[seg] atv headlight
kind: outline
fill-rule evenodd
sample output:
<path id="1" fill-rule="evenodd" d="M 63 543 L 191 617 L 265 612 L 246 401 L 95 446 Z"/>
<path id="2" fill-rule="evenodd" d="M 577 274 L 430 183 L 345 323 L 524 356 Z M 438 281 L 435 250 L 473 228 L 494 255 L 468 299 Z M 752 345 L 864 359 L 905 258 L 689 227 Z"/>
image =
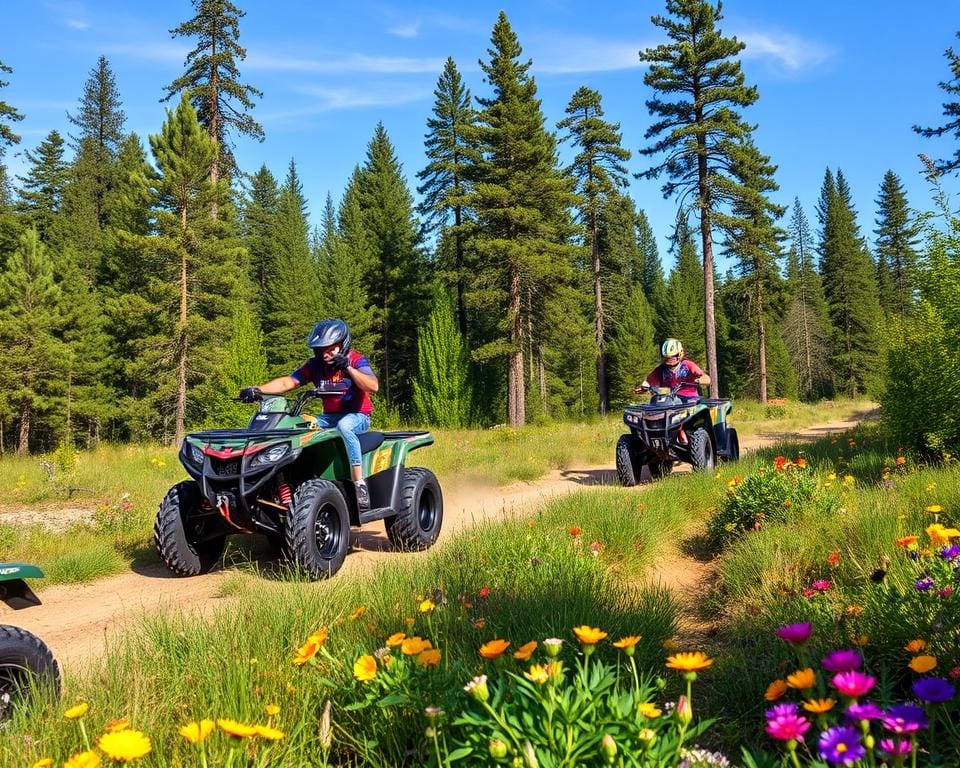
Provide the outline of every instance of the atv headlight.
<path id="1" fill-rule="evenodd" d="M 202 466 L 204 462 L 204 454 L 202 450 L 192 443 L 187 443 L 187 447 L 186 454 L 189 461 L 196 466 Z"/>
<path id="2" fill-rule="evenodd" d="M 286 456 L 290 449 L 289 444 L 279 444 L 258 453 L 251 461 L 250 464 L 252 466 L 265 465 L 274 463 Z"/>

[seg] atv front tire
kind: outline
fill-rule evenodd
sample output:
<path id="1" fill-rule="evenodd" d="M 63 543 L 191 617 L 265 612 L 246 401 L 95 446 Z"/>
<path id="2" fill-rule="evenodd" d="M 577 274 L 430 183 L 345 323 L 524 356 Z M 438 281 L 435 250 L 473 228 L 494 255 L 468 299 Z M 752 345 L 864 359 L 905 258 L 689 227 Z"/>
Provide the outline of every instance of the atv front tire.
<path id="1" fill-rule="evenodd" d="M 616 446 L 616 465 L 618 478 L 621 484 L 626 487 L 633 487 L 640 482 L 643 464 L 634 460 L 633 451 L 633 435 L 625 434 L 620 437 Z"/>
<path id="2" fill-rule="evenodd" d="M 331 577 L 342 567 L 348 551 L 350 540 L 350 522 L 345 499 L 337 485 L 327 480 L 311 479 L 302 483 L 295 494 L 293 508 L 287 519 L 285 529 L 285 551 L 288 558 L 312 579 L 317 580 Z"/>
<path id="3" fill-rule="evenodd" d="M 699 427 L 688 434 L 691 463 L 694 471 L 705 471 L 712 470 L 715 466 L 716 460 L 713 442 L 706 428 Z"/>
<path id="4" fill-rule="evenodd" d="M 217 524 L 210 515 L 204 519 L 198 515 L 203 498 L 198 484 L 192 480 L 178 483 L 170 489 L 159 508 L 155 525 L 155 541 L 160 558 L 171 572 L 180 577 L 194 576 L 209 572 L 223 555 L 226 535 L 207 536 L 206 526 L 210 523 Z"/>
<path id="5" fill-rule="evenodd" d="M 385 518 L 385 525 L 387 536 L 395 548 L 402 550 L 421 550 L 429 548 L 436 541 L 441 529 L 443 517 L 443 503 L 442 494 L 438 480 L 430 470 L 420 467 L 404 468 L 400 505 L 396 515 Z"/>
<path id="6" fill-rule="evenodd" d="M 0 721 L 8 720 L 15 705 L 26 701 L 42 687 L 47 686 L 58 696 L 61 688 L 61 678 L 59 666 L 48 647 L 37 637 L 28 631 L 14 626 L 0 624 Z"/>

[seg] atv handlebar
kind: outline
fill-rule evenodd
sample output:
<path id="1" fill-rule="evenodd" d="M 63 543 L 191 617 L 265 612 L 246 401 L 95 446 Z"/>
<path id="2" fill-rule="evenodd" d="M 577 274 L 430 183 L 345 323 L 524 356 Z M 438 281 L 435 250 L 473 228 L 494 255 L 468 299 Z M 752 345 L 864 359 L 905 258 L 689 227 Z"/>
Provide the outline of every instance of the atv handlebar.
<path id="1" fill-rule="evenodd" d="M 305 391 L 298 396 L 290 412 L 291 415 L 299 415 L 307 401 L 311 399 L 343 395 L 349 388 L 349 382 L 335 382 L 322 380 L 319 387 Z M 281 395 L 272 395 L 257 391 L 249 401 L 238 396 L 230 399 L 235 402 L 247 403 L 260 402 L 269 397 L 277 397 Z"/>
<path id="2" fill-rule="evenodd" d="M 645 386 L 641 385 L 634 389 L 635 394 L 649 393 L 675 396 L 683 387 L 692 385 L 699 388 L 700 384 L 696 379 L 691 381 L 682 381 L 672 388 L 664 387 L 654 387 L 649 385 Z"/>

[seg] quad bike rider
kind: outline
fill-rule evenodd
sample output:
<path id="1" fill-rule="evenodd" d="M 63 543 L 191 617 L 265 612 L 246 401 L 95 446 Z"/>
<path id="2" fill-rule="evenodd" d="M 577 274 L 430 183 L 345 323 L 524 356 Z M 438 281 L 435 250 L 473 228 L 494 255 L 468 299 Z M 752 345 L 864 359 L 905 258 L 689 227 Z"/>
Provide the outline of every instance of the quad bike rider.
<path id="1" fill-rule="evenodd" d="M 616 449 L 616 464 L 620 483 L 629 487 L 641 481 L 642 470 L 646 467 L 652 480 L 663 477 L 671 472 L 675 461 L 690 463 L 695 471 L 712 469 L 718 457 L 735 461 L 739 456 L 739 445 L 736 430 L 728 425 L 727 416 L 733 408 L 730 400 L 700 399 L 697 384 L 710 384 L 710 378 L 693 360 L 686 360 L 681 342 L 670 337 L 661 346 L 662 363 L 653 370 L 635 392 L 653 392 L 650 405 L 630 406 L 625 410 L 624 421 L 631 433 L 620 436 Z"/>
<path id="2" fill-rule="evenodd" d="M 260 405 L 245 429 L 215 429 L 186 435 L 178 458 L 191 479 L 174 485 L 158 508 L 155 530 L 157 549 L 163 563 L 177 576 L 192 576 L 209 571 L 221 559 L 228 534 L 263 534 L 294 566 L 313 579 L 327 578 L 340 570 L 349 548 L 351 528 L 382 519 L 389 539 L 398 549 L 424 549 L 436 542 L 443 520 L 443 497 L 437 478 L 426 468 L 404 466 L 409 452 L 435 442 L 426 431 L 369 432 L 370 394 L 379 386 L 366 358 L 350 348 L 349 329 L 341 320 L 319 322 L 307 339 L 315 356 L 291 374 L 241 391 L 238 400 Z M 307 382 L 313 383 L 293 403 L 278 395 Z M 323 414 L 314 417 L 303 410 L 311 399 L 323 400 Z"/>

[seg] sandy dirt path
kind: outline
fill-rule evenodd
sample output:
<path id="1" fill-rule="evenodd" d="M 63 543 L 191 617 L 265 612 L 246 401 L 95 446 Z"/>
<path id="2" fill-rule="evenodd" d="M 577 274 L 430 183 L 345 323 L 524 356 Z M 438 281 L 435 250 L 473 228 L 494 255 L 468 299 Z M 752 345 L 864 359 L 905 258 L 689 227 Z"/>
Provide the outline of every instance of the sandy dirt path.
<path id="1" fill-rule="evenodd" d="M 232 573 L 229 569 L 187 579 L 173 578 L 162 565 L 157 564 L 85 585 L 58 585 L 45 588 L 36 584 L 42 604 L 15 611 L 0 604 L 0 622 L 15 624 L 34 632 L 47 643 L 68 673 L 79 668 L 84 661 L 103 653 L 108 637 L 128 626 L 135 626 L 143 617 L 163 610 L 207 613 L 235 598 L 219 597 L 222 583 Z M 477 521 L 528 512 L 549 499 L 591 486 L 616 484 L 616 472 L 609 466 L 554 471 L 535 482 L 513 484 L 500 487 L 478 486 L 444 487 L 445 517 L 441 541 Z M 381 523 L 372 523 L 354 535 L 353 547 L 340 574 L 360 573 L 385 560 L 422 557 L 422 553 L 392 553 Z M 690 557 L 665 563 L 650 576 L 680 593 L 704 579 L 708 567 Z M 866 415 L 865 411 L 849 421 L 836 421 L 807 428 L 796 433 L 765 434 L 743 442 L 743 450 L 754 450 L 787 439 L 811 440 L 850 428 Z"/>

